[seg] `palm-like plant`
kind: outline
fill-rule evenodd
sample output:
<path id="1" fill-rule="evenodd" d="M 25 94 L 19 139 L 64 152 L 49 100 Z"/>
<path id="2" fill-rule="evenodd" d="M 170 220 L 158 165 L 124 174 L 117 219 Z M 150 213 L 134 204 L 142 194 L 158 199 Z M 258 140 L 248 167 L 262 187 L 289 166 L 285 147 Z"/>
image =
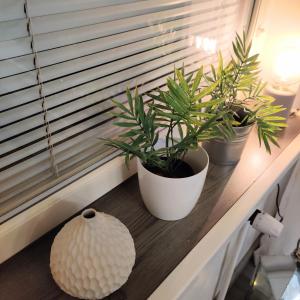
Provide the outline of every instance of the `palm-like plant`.
<path id="1" fill-rule="evenodd" d="M 259 67 L 258 54 L 250 55 L 251 43 L 244 32 L 242 38 L 237 34 L 235 40 L 232 44 L 234 54 L 231 60 L 228 64 L 224 65 L 221 52 L 219 53 L 218 66 L 215 68 L 212 64 L 210 73 L 205 76 L 207 83 L 216 85 L 211 94 L 212 98 L 223 99 L 225 100 L 219 108 L 228 112 L 227 118 L 231 120 L 233 126 L 244 126 L 256 123 L 260 144 L 263 142 L 267 151 L 271 153 L 270 142 L 278 146 L 276 135 L 281 128 L 287 125 L 283 122 L 285 118 L 275 115 L 279 112 L 285 109 L 281 106 L 273 105 L 274 98 L 263 94 L 266 83 L 262 82 L 259 77 L 260 72 Z"/>
<path id="2" fill-rule="evenodd" d="M 229 139 L 233 134 L 230 121 L 227 117 L 226 111 L 220 111 L 219 106 L 223 104 L 223 99 L 216 98 L 209 101 L 203 101 L 204 97 L 212 93 L 218 83 L 217 81 L 203 88 L 199 88 L 204 76 L 202 67 L 196 74 L 192 74 L 187 77 L 184 76 L 184 71 L 179 69 L 175 69 L 174 79 L 168 77 L 166 90 L 158 89 L 155 93 L 148 94 L 150 101 L 145 104 L 142 96 L 138 94 L 138 90 L 136 88 L 134 95 L 127 89 L 128 106 L 117 101 L 113 101 L 120 111 L 114 114 L 119 120 L 114 124 L 121 127 L 129 128 L 126 132 L 121 134 L 117 140 L 107 140 L 107 144 L 121 150 L 127 162 L 134 156 L 138 157 L 142 162 L 146 166 L 160 170 L 162 174 L 171 177 L 174 170 L 178 166 L 178 162 L 182 159 L 188 150 L 196 148 L 199 141 L 220 138 Z M 158 143 L 162 138 L 165 144 L 158 148 Z M 203 108 L 208 112 L 202 112 Z"/>

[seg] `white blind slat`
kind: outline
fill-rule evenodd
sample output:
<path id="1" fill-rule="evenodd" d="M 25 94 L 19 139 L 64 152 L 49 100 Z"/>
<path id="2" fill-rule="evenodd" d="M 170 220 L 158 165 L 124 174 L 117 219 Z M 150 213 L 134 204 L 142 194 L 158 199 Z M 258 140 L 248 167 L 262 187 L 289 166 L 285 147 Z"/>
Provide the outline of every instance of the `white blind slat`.
<path id="1" fill-rule="evenodd" d="M 167 43 L 177 39 L 183 36 L 191 37 L 191 35 L 199 33 L 200 34 L 205 33 L 204 29 L 209 30 L 208 26 L 199 25 L 201 26 L 195 26 L 191 29 L 187 29 L 179 31 L 174 34 L 163 35 L 158 38 L 153 38 L 149 40 L 139 42 L 110 50 L 108 50 L 88 58 L 83 58 L 76 62 L 71 61 L 66 63 L 69 67 L 69 69 L 64 66 L 57 65 L 51 68 L 51 72 L 49 76 L 49 69 L 41 69 L 41 80 L 46 81 L 51 75 L 63 76 L 60 71 L 72 73 L 89 67 L 102 64 L 113 59 L 117 59 L 128 55 L 147 50 L 156 46 L 154 50 L 148 51 L 119 61 L 113 64 L 109 64 L 105 67 L 101 66 L 59 79 L 44 84 L 44 92 L 46 96 L 72 87 L 97 78 L 107 75 L 106 69 L 111 71 L 111 73 L 154 58 L 175 51 L 188 45 L 190 39 L 184 40 L 164 46 L 158 47 L 163 43 Z M 32 71 L 6 78 L 0 79 L 0 94 L 8 93 L 20 89 L 37 84 L 37 70 Z M 0 110 L 2 110 L 15 106 L 16 100 L 10 101 L 0 103 Z M 210 32 L 213 32 L 212 27 Z M 22 104 L 24 99 L 23 97 Z"/>
<path id="2" fill-rule="evenodd" d="M 215 22 L 221 16 L 223 18 L 237 11 L 238 7 L 235 3 L 227 7 L 216 6 L 212 11 L 206 11 L 200 19 L 198 15 L 190 16 L 176 20 L 164 22 L 161 21 L 159 24 L 152 24 L 146 27 L 126 32 L 119 33 L 112 36 L 108 36 L 76 44 L 41 52 L 39 55 L 40 66 L 45 66 L 61 62 L 61 61 L 68 60 L 98 52 L 115 47 L 152 37 L 163 33 L 172 32 L 183 27 L 190 26 L 195 23 Z"/>
<path id="3" fill-rule="evenodd" d="M 36 129 L 18 136 L 16 137 L 1 143 L 0 151 L 0 155 L 2 155 L 12 151 L 19 148 L 24 147 L 24 145 L 29 144 L 39 139 L 42 139 L 45 135 L 45 129 L 42 127 Z M 20 151 L 24 151 L 21 148 Z"/>
<path id="4" fill-rule="evenodd" d="M 200 24 L 196 23 L 187 24 L 194 26 L 182 29 L 181 29 L 168 33 L 140 41 L 128 44 L 111 49 L 105 50 L 95 54 L 93 54 L 75 59 L 59 64 L 54 65 L 43 68 L 41 74 L 43 81 L 53 80 L 56 77 L 61 77 L 71 73 L 74 73 L 90 67 L 102 64 L 112 60 L 116 60 L 122 57 L 132 55 L 139 52 L 148 50 L 152 48 L 161 46 L 163 44 L 167 44 L 177 40 L 177 39 L 191 37 L 197 33 L 202 35 L 206 33 L 213 34 L 217 31 L 220 31 L 210 22 L 201 22 Z M 229 15 L 222 18 L 222 23 L 226 29 L 226 22 L 233 16 Z M 190 18 L 190 20 L 199 21 L 199 18 Z M 232 12 L 232 6 L 231 8 L 226 11 Z"/>
<path id="5" fill-rule="evenodd" d="M 37 173 L 34 167 L 29 169 L 30 172 L 19 173 L 13 176 L 15 178 L 19 178 L 24 180 L 15 182 L 15 185 L 1 193 L 0 209 L 5 213 L 13 209 L 17 206 L 20 207 L 27 201 L 34 202 L 32 198 L 36 198 L 44 199 L 40 194 L 44 192 L 45 188 L 49 191 L 62 180 L 66 180 L 70 177 L 70 173 L 75 176 L 77 170 L 73 168 L 78 167 L 77 171 L 81 171 L 83 166 L 87 168 L 93 164 L 97 163 L 99 166 L 99 161 L 104 163 L 115 156 L 112 156 L 115 150 L 110 149 L 98 142 L 98 144 L 95 142 L 92 144 L 87 141 L 86 145 L 91 147 L 81 150 L 85 155 L 83 156 L 80 152 L 64 161 L 60 165 L 62 171 L 59 179 L 54 177 L 52 173 L 47 170 Z M 80 144 L 76 144 L 73 146 L 80 148 Z M 41 164 L 47 164 L 47 160 L 41 162 Z M 28 174 L 36 174 L 33 176 L 29 177 Z M 76 166 L 73 165 L 76 160 Z M 65 150 L 69 152 L 69 149 Z"/>
<path id="6" fill-rule="evenodd" d="M 199 10 L 205 11 L 210 8 L 213 9 L 215 5 L 214 1 L 210 1 L 184 7 L 177 8 L 145 15 L 139 16 L 103 23 L 76 28 L 60 31 L 44 34 L 40 34 L 36 35 L 36 49 L 39 51 L 50 49 L 67 45 L 77 43 L 96 38 L 136 29 L 169 20 L 181 17 L 188 14 L 195 14 Z"/>
<path id="7" fill-rule="evenodd" d="M 25 1 L 23 0 L 1 0 L 0 5 L 0 21 L 7 21 L 12 20 L 25 18 L 24 5 Z"/>
<path id="8" fill-rule="evenodd" d="M 25 37 L 17 39 L 13 40 L 5 41 L 0 42 L 0 60 L 28 54 L 32 53 L 31 46 L 31 38 L 29 37 Z"/>
<path id="9" fill-rule="evenodd" d="M 73 86 L 81 84 L 85 81 L 93 80 L 99 77 L 107 75 L 109 71 L 115 72 L 123 68 L 127 68 L 131 65 L 139 62 L 139 56 L 141 61 L 141 62 L 147 59 L 147 53 L 150 53 L 148 56 L 151 60 L 151 52 L 154 56 L 164 55 L 173 50 L 179 49 L 184 43 L 188 44 L 189 42 L 180 41 L 163 47 L 149 51 L 144 54 L 138 54 L 134 56 L 96 68 L 61 79 L 44 84 L 44 91 L 45 95 L 49 95 L 58 91 L 67 89 Z M 190 29 L 179 30 L 178 33 L 164 35 L 154 38 L 131 44 L 118 48 L 116 48 L 97 54 L 96 57 L 87 58 L 88 62 L 85 63 L 84 58 L 79 60 L 77 67 L 76 63 L 66 62 L 69 66 L 74 68 L 73 71 L 78 68 L 89 67 L 89 59 L 94 63 L 98 62 L 100 64 L 110 60 L 126 56 L 132 53 L 142 51 L 156 44 L 158 45 L 166 43 L 183 36 L 188 36 L 190 37 L 197 33 L 200 34 L 204 34 L 209 32 L 210 35 L 213 35 L 220 29 L 212 27 L 214 22 L 209 22 L 194 26 Z M 0 111 L 9 108 L 37 99 L 37 87 L 33 87 L 24 91 L 5 96 L 0 103 Z M 36 71 L 32 71 L 32 72 L 21 74 L 20 78 L 25 80 L 18 80 L 13 83 L 21 88 L 27 85 L 34 84 Z M 60 68 L 66 72 L 67 68 L 56 65 L 52 67 L 52 74 L 59 74 Z M 47 79 L 44 77 L 49 76 L 47 67 L 45 70 L 45 76 L 43 68 L 41 71 L 41 79 Z M 0 87 L 3 86 L 3 93 L 11 85 L 5 84 L 1 85 L 1 78 L 0 81 Z M 7 79 L 3 79 L 3 82 L 13 80 L 13 77 Z M 222 20 L 223 29 L 226 28 L 226 24 Z"/>
<path id="10" fill-rule="evenodd" d="M 59 154 L 57 157 L 59 163 L 64 161 L 68 159 L 69 155 L 68 155 L 68 151 L 69 151 L 76 153 L 74 146 L 74 143 L 82 142 L 82 135 L 79 135 L 74 138 L 68 140 L 62 144 L 54 147 L 55 155 Z M 110 121 L 101 126 L 105 126 L 105 130 L 101 131 L 98 131 L 94 129 L 85 132 L 85 135 L 87 135 L 87 141 L 89 141 L 91 136 L 93 142 L 99 138 L 103 138 L 111 136 L 116 134 L 117 130 L 121 129 L 110 125 L 115 121 Z M 148 84 L 144 85 L 139 88 L 140 93 L 144 93 L 158 86 L 164 85 L 166 81 L 166 77 L 162 77 Z M 192 63 L 191 65 L 187 65 L 185 69 L 187 73 L 192 72 L 198 69 L 200 63 Z M 126 94 L 124 93 L 118 96 L 118 100 L 125 102 L 126 100 Z M 150 99 L 146 96 L 144 96 L 144 100 Z M 106 103 L 105 106 L 111 105 L 111 103 Z M 180 67 L 182 62 L 179 62 L 178 67 Z M 63 148 L 64 152 L 65 153 L 61 153 Z M 66 151 L 64 150 L 68 149 L 70 150 Z M 226 60 L 226 55 L 224 57 Z"/>
<path id="11" fill-rule="evenodd" d="M 48 15 L 73 11 L 78 11 L 107 6 L 134 2 L 138 2 L 138 0 L 100 0 L 102 1 L 96 0 L 72 0 L 72 5 L 70 5 L 70 0 L 51 0 L 51 2 L 48 0 L 29 0 L 30 5 L 29 8 L 29 14 L 31 17 Z M 10 0 L 5 0 L 8 1 Z"/>
<path id="12" fill-rule="evenodd" d="M 3 94 L 13 92 L 20 89 L 38 84 L 37 79 L 37 72 L 36 70 L 32 70 L 32 71 L 21 74 L 17 74 L 17 75 L 4 78 L 0 79 L 0 94 Z M 0 104 L 0 110 L 6 109 L 12 106 L 13 106 L 13 102 L 8 103 L 8 105 L 4 107 L 4 102 Z"/>
<path id="13" fill-rule="evenodd" d="M 114 7 L 109 6 L 80 11 L 44 16 L 32 18 L 32 27 L 35 34 L 47 33 L 55 31 L 61 31 L 67 29 L 84 26 L 131 17 L 138 15 L 146 14 L 164 10 L 183 3 L 187 3 L 191 0 L 149 0 L 147 1 L 142 1 L 126 4 L 115 5 Z"/>
<path id="14" fill-rule="evenodd" d="M 50 167 L 48 156 L 46 152 L 42 152 L 42 153 L 32 158 L 22 162 L 16 167 L 13 167 L 1 172 L 0 175 L 0 195 L 9 189 L 14 187 L 16 185 L 21 184 L 25 181 L 42 173 L 47 174 L 47 178 L 52 172 L 46 172 Z M 70 154 L 75 153 L 85 148 L 89 147 L 88 143 L 99 143 L 99 137 L 106 138 L 110 138 L 120 131 L 120 129 L 117 129 L 111 126 L 112 122 L 103 125 L 103 134 L 99 136 L 99 128 L 94 128 L 88 131 L 86 131 L 84 136 L 81 135 L 77 136 L 63 144 L 57 145 L 55 149 L 58 163 L 63 163 L 67 158 L 71 156 L 68 151 L 73 148 L 76 144 L 78 147 L 81 143 L 81 147 L 75 151 L 71 151 Z M 81 142 L 88 141 L 87 145 Z M 1 201 L 5 200 L 1 197 L 0 197 Z M 16 180 L 12 180 L 13 177 Z"/>
<path id="15" fill-rule="evenodd" d="M 34 58 L 33 54 L 29 54 L 29 55 L 22 56 L 14 58 L 4 60 L 0 61 L 0 78 L 17 74 L 33 70 L 34 68 Z"/>
<path id="16" fill-rule="evenodd" d="M 138 75 L 151 70 L 157 68 L 161 65 L 169 63 L 173 63 L 176 59 L 180 59 L 198 51 L 193 48 L 188 48 L 154 60 L 149 62 L 144 63 L 141 65 L 133 67 L 127 70 L 121 71 L 116 74 L 110 75 L 100 79 L 89 82 L 84 84 L 51 96 L 47 97 L 47 105 L 48 109 L 52 107 L 53 104 L 58 105 L 70 101 L 75 98 L 82 97 L 85 95 L 95 92 L 102 88 L 104 88 L 108 85 L 112 85 L 122 81 L 128 78 L 138 76 Z M 40 103 L 37 100 L 36 102 L 27 104 L 22 106 L 11 109 L 11 110 L 0 113 L 0 126 L 4 126 L 7 124 L 17 121 L 20 117 L 21 114 L 23 118 L 41 112 L 42 110 Z M 61 109 L 58 113 L 62 113 Z M 35 88 L 38 90 L 38 87 Z"/>
<path id="17" fill-rule="evenodd" d="M 34 101 L 36 102 L 29 103 L 25 105 L 16 107 L 7 111 L 4 111 L 0 113 L 0 127 L 17 121 L 20 119 L 26 118 L 34 114 L 41 113 L 43 110 L 41 103 L 41 101 Z M 40 87 L 36 86 L 36 93 L 38 99 L 39 97 L 39 88 Z M 20 93 L 22 93 L 21 90 Z"/>
<path id="18" fill-rule="evenodd" d="M 159 64 L 163 64 L 164 62 L 163 56 L 171 55 L 174 52 L 179 51 L 189 46 L 189 39 L 185 39 L 178 42 L 155 48 L 151 50 L 134 55 L 124 59 L 117 60 L 112 63 L 110 63 L 91 69 L 83 71 L 74 75 L 67 76 L 60 80 L 55 80 L 48 83 L 50 84 L 45 84 L 45 91 L 47 95 L 55 93 L 62 90 L 71 88 L 71 87 L 80 85 L 88 81 L 92 81 L 97 79 L 97 78 L 106 76 L 106 75 L 130 68 L 136 65 L 141 64 L 141 70 L 147 61 L 152 61 L 154 66 L 156 66 L 154 59 L 160 58 Z"/>
<path id="19" fill-rule="evenodd" d="M 15 208 L 24 203 L 24 200 L 29 200 L 33 197 L 37 195 L 44 190 L 45 186 L 45 181 L 50 182 L 56 179 L 55 178 L 50 170 L 50 165 L 48 165 L 49 159 L 46 157 L 45 161 L 41 161 L 39 165 L 35 165 L 32 167 L 28 166 L 24 166 L 24 170 L 20 171 L 19 169 L 15 168 L 16 173 L 9 177 L 4 181 L 0 181 L 1 187 L 3 187 L 3 191 L 0 193 L 1 197 L 0 204 L 1 211 L 4 213 L 9 211 Z M 35 191 L 31 194 L 28 195 L 27 191 L 31 188 Z M 39 172 L 38 168 L 41 168 L 41 165 L 46 166 L 45 170 L 42 170 Z"/>
<path id="20" fill-rule="evenodd" d="M 39 114 L 34 116 L 20 121 L 16 123 L 11 124 L 8 126 L 0 129 L 0 133 L 1 141 L 4 141 L 8 139 L 17 135 L 24 134 L 28 131 L 39 126 L 42 126 L 44 122 L 43 115 Z"/>
<path id="21" fill-rule="evenodd" d="M 212 11 L 206 12 L 204 16 L 200 19 L 197 15 L 173 21 L 166 22 L 161 24 L 143 28 L 119 34 L 64 47 L 50 50 L 39 53 L 39 64 L 43 67 L 65 61 L 61 67 L 57 67 L 56 65 L 47 67 L 43 69 L 43 80 L 49 80 L 70 73 L 74 70 L 66 71 L 73 65 L 79 66 L 74 71 L 75 72 L 79 70 L 80 61 L 86 62 L 89 58 L 83 57 L 95 53 L 95 57 L 102 55 L 96 53 L 108 49 L 128 44 L 137 41 L 150 38 L 154 36 L 153 40 L 156 40 L 156 37 L 163 32 L 167 40 L 167 35 L 180 35 L 181 29 L 190 26 L 191 30 L 193 24 L 205 24 L 209 26 L 210 22 L 215 19 L 221 8 L 217 9 Z M 34 68 L 33 61 L 33 54 L 27 55 L 0 61 L 0 78 L 32 70 Z M 236 5 L 222 8 L 223 19 L 224 23 L 230 20 L 237 9 Z M 77 57 L 78 62 L 74 61 Z M 73 61 L 66 61 L 72 59 Z"/>
<path id="22" fill-rule="evenodd" d="M 108 99 L 119 93 L 120 88 L 113 85 L 111 87 L 101 90 L 101 85 L 99 81 L 97 85 L 100 89 L 100 91 L 72 102 L 65 105 L 66 108 L 59 106 L 48 111 L 50 121 L 63 117 L 65 114 L 69 114 L 94 104 L 101 101 L 101 99 Z M 8 138 L 5 132 L 10 132 L 12 136 L 25 132 L 43 124 L 43 119 L 41 114 L 40 114 L 8 126 L 8 130 L 4 131 L 3 139 Z M 138 85 L 162 76 L 172 71 L 174 66 L 172 62 L 171 64 L 167 65 L 143 75 L 138 78 L 133 78 L 122 83 L 124 89 L 128 86 L 132 88 L 136 85 Z M 52 98 L 48 98 L 48 104 L 49 108 L 57 105 L 62 103 L 60 97 Z M 36 103 L 36 105 L 31 104 L 26 110 L 31 109 L 31 113 L 38 112 L 42 112 L 40 103 Z M 160 80 L 149 84 L 149 90 L 154 88 L 160 83 L 161 85 L 166 78 L 161 78 Z M 205 56 L 201 53 L 191 57 L 192 61 L 200 57 L 204 60 Z M 125 75 L 130 78 L 131 73 L 124 71 L 124 76 L 120 76 L 119 80 L 126 79 Z M 102 79 L 102 85 L 105 86 L 105 79 Z M 185 64 L 189 63 L 191 60 L 184 60 Z M 12 116 L 19 113 L 15 110 Z M 109 107 L 111 106 L 110 100 L 108 101 Z M 183 64 L 183 59 L 179 63 Z M 97 112 L 97 106 L 94 111 Z M 67 124 L 67 120 L 61 119 L 65 121 Z M 77 118 L 74 122 L 78 121 Z M 56 127 L 55 130 L 59 130 Z"/>
<path id="23" fill-rule="evenodd" d="M 163 44 L 177 39 L 183 35 L 187 36 L 200 30 L 201 26 L 196 26 L 192 29 L 185 29 L 184 32 L 179 31 L 179 33 L 164 35 L 150 40 L 146 40 L 127 45 L 122 47 L 104 51 L 92 57 L 83 58 L 76 62 L 72 61 L 65 63 L 69 65 L 69 73 L 72 73 L 76 71 L 76 67 L 80 70 L 94 66 L 100 65 L 106 62 L 114 60 L 153 48 L 156 44 L 158 48 L 143 54 L 138 55 L 124 59 L 115 64 L 120 69 L 125 68 L 127 62 L 127 67 L 156 57 L 178 49 L 183 45 L 187 45 L 189 41 L 182 41 L 168 46 L 158 47 Z M 48 95 L 97 78 L 106 75 L 103 69 L 109 69 L 109 66 L 104 67 L 100 66 L 89 70 L 44 84 L 45 91 L 45 95 Z M 35 70 L 29 72 L 1 79 L 0 80 L 0 93 L 6 93 L 36 84 L 37 71 Z M 68 68 L 66 66 L 56 65 L 51 67 L 52 73 L 50 74 L 56 74 L 56 77 L 64 76 L 58 72 L 67 72 Z M 6 106 L 4 100 L 0 105 L 0 110 L 6 109 L 13 106 L 16 100 L 14 101 L 8 101 Z M 44 81 L 49 80 L 48 69 L 41 69 L 41 79 Z M 112 68 L 111 73 L 117 71 Z M 24 103 L 24 97 L 21 102 Z"/>
<path id="24" fill-rule="evenodd" d="M 25 19 L 19 19 L 21 20 L 17 20 L 2 22 L 0 22 L 0 42 L 2 41 L 15 39 L 28 36 L 27 25 L 27 20 Z"/>
<path id="25" fill-rule="evenodd" d="M 59 120 L 50 125 L 53 133 L 52 138 L 54 144 L 62 140 L 67 139 L 71 135 L 84 130 L 94 124 L 97 124 L 111 118 L 111 114 L 107 114 L 97 115 L 97 114 L 102 112 L 113 107 L 110 101 L 105 101 L 96 106 L 92 107 L 71 115 L 65 118 Z M 36 130 L 27 134 L 21 136 L 15 139 L 3 144 L 0 154 L 7 152 L 13 149 L 14 146 L 18 148 L 35 140 L 42 138 L 44 134 L 44 128 L 40 128 Z M 143 93 L 163 84 L 164 84 L 166 77 L 162 77 L 159 79 L 144 85 L 140 88 L 140 92 Z M 46 146 L 42 141 L 32 145 L 28 148 L 26 148 L 26 155 L 36 152 L 44 148 Z M 54 133 L 62 128 L 67 127 L 71 125 L 88 118 L 88 120 L 79 124 L 68 129 L 68 133 L 64 131 L 58 135 Z M 188 66 L 187 71 L 191 72 L 197 69 L 198 65 L 193 65 L 192 68 Z M 126 101 L 126 95 L 124 94 L 117 98 L 121 101 Z M 54 112 L 54 117 L 51 118 L 52 110 L 49 113 L 49 120 L 57 118 L 57 113 Z M 9 165 L 11 162 L 8 156 L 5 161 L 5 165 Z M 168 72 L 172 70 L 170 66 L 169 67 Z M 24 154 L 21 149 L 20 155 Z M 18 159 L 22 159 L 22 156 L 19 156 Z M 93 119 L 89 117 L 94 116 Z M 186 60 L 185 63 L 189 63 Z M 125 84 L 124 87 L 125 90 Z"/>
<path id="26" fill-rule="evenodd" d="M 199 50 L 193 47 L 189 47 L 184 49 L 144 63 L 142 64 L 116 73 L 73 88 L 57 94 L 47 97 L 48 107 L 50 108 L 59 104 L 65 103 L 73 99 L 72 94 L 84 96 L 98 91 L 108 86 L 118 89 L 118 86 L 114 87 L 114 85 L 125 80 L 130 78 L 134 78 L 144 73 L 148 73 L 144 76 L 138 77 L 138 82 L 143 79 L 147 79 L 150 80 L 160 76 L 164 73 L 165 67 L 169 70 L 168 68 L 173 65 L 176 61 L 180 61 L 186 57 L 186 62 L 203 57 L 203 53 L 199 52 Z M 71 103 L 75 103 L 75 101 Z M 155 70 L 152 72 L 150 71 Z"/>
<path id="27" fill-rule="evenodd" d="M 89 41 L 82 43 L 54 49 L 42 52 L 39 53 L 39 63 L 41 67 L 43 67 L 61 62 L 64 62 L 75 58 L 84 56 L 130 43 L 145 39 L 150 37 L 157 36 L 162 32 L 167 32 L 169 31 L 174 32 L 174 30 L 185 25 L 189 25 L 192 21 L 195 22 L 198 18 L 190 18 L 182 19 L 140 29 L 114 35 Z M 33 54 L 22 56 L 0 61 L 0 74 L 4 74 L 0 77 L 3 77 L 31 70 L 34 68 L 33 63 Z"/>
<path id="28" fill-rule="evenodd" d="M 112 36 L 103 37 L 98 39 L 85 42 L 78 44 L 67 46 L 46 51 L 39 54 L 41 66 L 46 66 L 58 63 L 65 60 L 69 60 L 91 54 L 111 49 L 128 44 L 141 41 L 148 38 L 160 36 L 162 32 L 169 33 L 167 32 L 172 32 L 172 28 L 175 29 L 182 27 L 186 21 L 188 26 L 188 19 L 172 21 L 156 25 L 127 32 L 123 32 Z M 65 49 L 66 51 L 62 50 Z"/>
<path id="29" fill-rule="evenodd" d="M 11 165 L 15 162 L 17 162 L 25 158 L 35 154 L 38 152 L 44 150 L 42 149 L 47 149 L 47 143 L 46 139 L 44 139 L 25 148 L 26 151 L 22 151 L 22 149 L 16 151 L 11 154 L 5 156 L 5 160 L 0 160 L 0 169 L 5 168 Z"/>
<path id="30" fill-rule="evenodd" d="M 85 117 L 88 117 L 90 113 L 95 114 L 106 110 L 112 108 L 112 103 L 109 101 L 104 101 L 98 105 L 91 108 L 72 115 L 51 124 L 51 129 L 53 133 L 60 128 L 73 124 Z M 75 125 L 70 130 L 68 129 L 70 135 L 71 135 L 78 131 L 83 130 L 87 127 L 98 122 L 102 122 L 106 120 L 111 118 L 111 113 L 106 113 L 99 116 L 94 116 L 97 118 L 97 122 L 91 119 L 88 119 L 87 122 L 83 122 L 79 126 Z M 167 76 L 165 76 L 146 84 L 142 85 L 139 89 L 140 93 L 145 93 L 156 87 L 164 84 L 166 80 Z M 199 59 L 199 55 L 194 57 L 190 60 L 182 60 L 175 64 L 179 67 L 182 66 L 183 61 L 186 64 L 190 63 Z M 186 68 L 187 72 L 195 71 L 199 66 L 198 64 L 192 64 L 192 66 Z M 131 81 L 127 81 L 125 86 L 123 83 L 124 90 L 126 87 L 134 88 L 135 84 Z M 124 102 L 126 101 L 126 94 L 124 93 L 118 96 L 118 100 Z M 60 140 L 56 140 L 57 136 L 53 134 L 53 138 L 54 144 Z M 170 67 L 165 71 L 172 72 L 171 66 L 167 66 Z M 59 138 L 63 139 L 61 140 L 67 139 L 67 135 Z M 113 94 L 113 91 L 109 90 L 108 89 L 107 93 Z M 64 124 L 58 124 L 62 122 Z M 148 97 L 143 97 L 146 99 Z M 74 133 L 72 130 L 75 130 Z"/>
<path id="31" fill-rule="evenodd" d="M 0 179 L 1 193 L 7 189 L 12 188 L 16 185 L 21 183 L 34 176 L 43 172 L 47 172 L 49 174 L 53 175 L 53 173 L 50 169 L 51 167 L 49 159 L 49 155 L 47 152 L 43 152 L 38 155 L 28 159 L 18 164 L 14 167 L 12 167 L 0 172 Z M 1 199 L 3 199 L 1 194 Z"/>

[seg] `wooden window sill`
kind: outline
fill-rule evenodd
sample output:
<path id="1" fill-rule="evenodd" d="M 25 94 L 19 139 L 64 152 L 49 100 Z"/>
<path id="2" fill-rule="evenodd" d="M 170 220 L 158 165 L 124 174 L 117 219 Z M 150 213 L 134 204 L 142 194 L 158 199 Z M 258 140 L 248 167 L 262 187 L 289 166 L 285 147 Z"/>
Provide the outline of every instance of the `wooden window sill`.
<path id="1" fill-rule="evenodd" d="M 89 206 L 103 212 L 111 214 L 120 219 L 129 229 L 134 239 L 137 255 L 135 265 L 127 283 L 119 290 L 112 294 L 106 299 L 122 299 L 139 300 L 146 299 L 175 268 L 181 261 L 239 199 L 249 188 L 266 170 L 279 155 L 300 132 L 300 117 L 294 117 L 289 120 L 289 127 L 283 131 L 280 137 L 281 149 L 273 148 L 272 155 L 267 154 L 263 148 L 259 148 L 255 130 L 253 130 L 247 144 L 241 160 L 237 166 L 230 166 L 222 167 L 211 164 L 202 195 L 195 208 L 189 216 L 182 220 L 171 222 L 159 220 L 149 214 L 142 202 L 138 187 L 137 176 L 132 177 L 116 188 L 97 200 Z M 51 245 L 54 237 L 62 225 L 60 225 L 14 256 L 0 266 L 0 299 L 41 299 L 45 300 L 56 299 L 72 299 L 72 297 L 62 292 L 52 279 L 49 267 L 49 257 Z"/>

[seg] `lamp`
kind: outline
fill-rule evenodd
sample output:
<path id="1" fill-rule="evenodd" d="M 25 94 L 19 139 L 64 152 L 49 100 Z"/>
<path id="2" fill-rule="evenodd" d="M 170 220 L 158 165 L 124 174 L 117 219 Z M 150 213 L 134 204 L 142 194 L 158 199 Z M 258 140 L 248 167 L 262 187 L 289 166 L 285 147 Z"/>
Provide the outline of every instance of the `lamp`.
<path id="1" fill-rule="evenodd" d="M 281 90 L 290 90 L 290 87 L 295 84 L 300 80 L 300 50 L 295 47 L 289 47 L 283 51 L 278 54 L 274 62 L 273 73 L 274 87 Z"/>
<path id="2" fill-rule="evenodd" d="M 278 114 L 288 119 L 296 94 L 292 87 L 298 82 L 300 81 L 300 50 L 298 47 L 294 47 L 290 46 L 290 47 L 283 49 L 276 57 L 273 64 L 273 75 L 272 82 L 271 86 L 266 89 L 266 94 L 267 94 L 275 98 L 275 105 L 281 105 L 287 109 Z"/>

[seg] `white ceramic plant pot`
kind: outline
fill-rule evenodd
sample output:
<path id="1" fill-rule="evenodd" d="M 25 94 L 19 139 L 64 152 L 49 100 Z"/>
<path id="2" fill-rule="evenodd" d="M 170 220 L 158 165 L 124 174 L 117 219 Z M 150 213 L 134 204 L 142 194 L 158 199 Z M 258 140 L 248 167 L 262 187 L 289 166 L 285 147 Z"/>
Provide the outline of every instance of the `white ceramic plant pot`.
<path id="1" fill-rule="evenodd" d="M 169 221 L 176 220 L 186 217 L 191 212 L 198 200 L 202 191 L 208 169 L 209 159 L 207 152 L 201 147 L 196 150 L 192 150 L 187 153 L 184 159 L 193 169 L 196 174 L 192 176 L 183 178 L 169 178 L 157 175 L 149 171 L 144 167 L 139 159 L 137 160 L 139 184 L 142 197 L 145 205 L 152 215 L 160 219 Z"/>
<path id="2" fill-rule="evenodd" d="M 97 212 L 93 209 L 86 209 L 81 215 L 74 218 L 65 225 L 56 236 L 51 248 L 50 261 L 50 265 L 52 276 L 61 289 L 72 296 L 83 299 L 101 299 L 118 289 L 126 282 L 132 270 L 135 260 L 135 250 L 133 240 L 126 226 L 114 217 L 104 213 Z"/>

